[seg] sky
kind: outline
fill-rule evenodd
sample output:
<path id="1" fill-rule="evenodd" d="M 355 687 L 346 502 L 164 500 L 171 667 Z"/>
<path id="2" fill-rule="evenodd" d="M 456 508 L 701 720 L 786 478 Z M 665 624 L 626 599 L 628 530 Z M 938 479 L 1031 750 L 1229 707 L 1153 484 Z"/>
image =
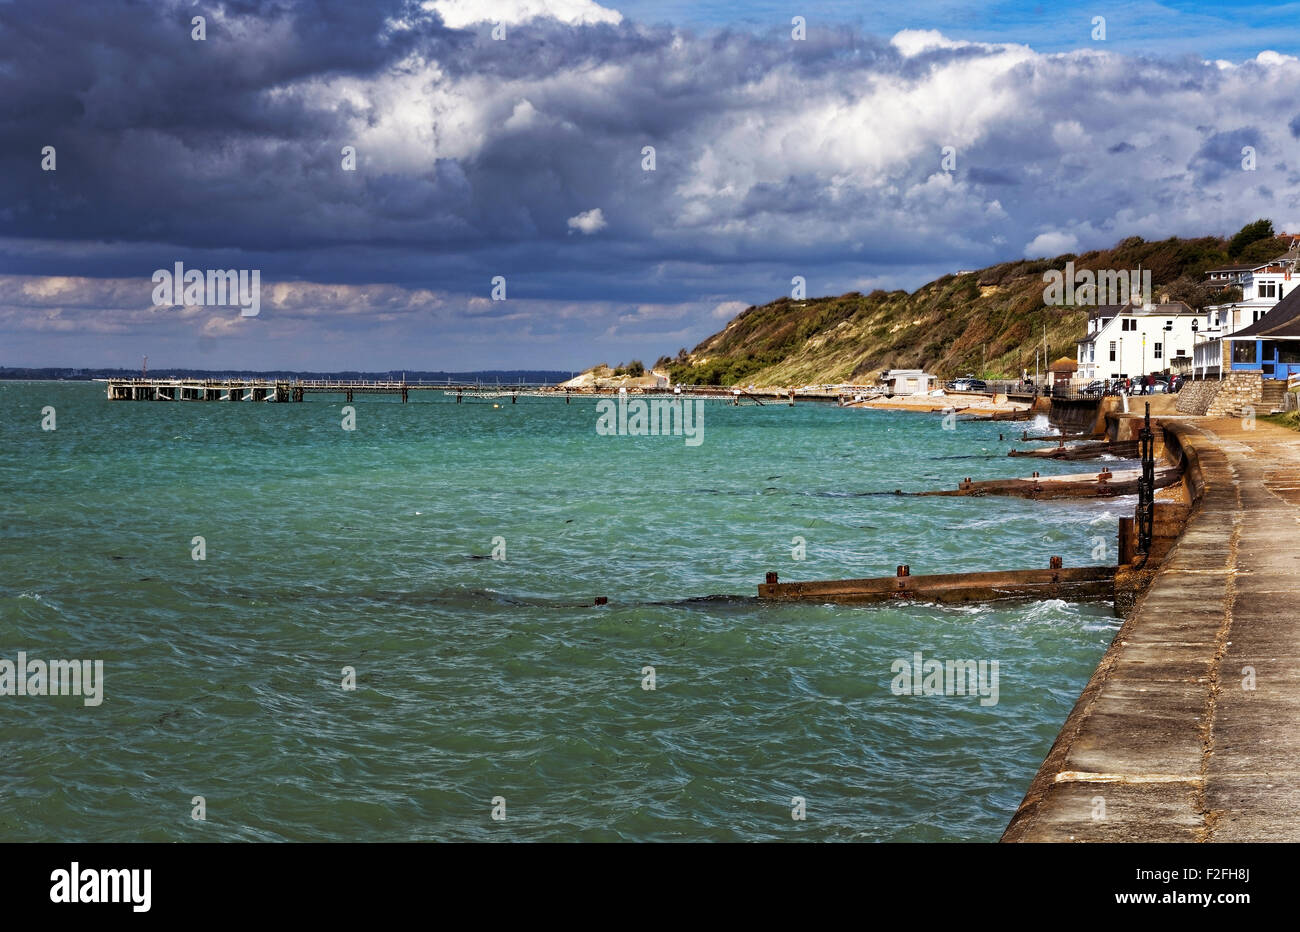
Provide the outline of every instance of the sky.
<path id="1" fill-rule="evenodd" d="M 949 271 L 1109 246 L 1124 238 L 1228 234 L 1260 216 L 1300 232 L 1300 3 L 822 3 L 545 0 L 285 0 L 214 3 L 185 0 L 0 0 L 0 366 L 137 366 L 284 370 L 584 369 L 596 363 L 655 359 L 693 346 L 746 307 L 789 294 L 797 276 L 810 296 L 919 286 Z M 159 297 L 158 272 L 183 269 L 257 271 L 259 312 L 207 302 L 175 305 Z"/>

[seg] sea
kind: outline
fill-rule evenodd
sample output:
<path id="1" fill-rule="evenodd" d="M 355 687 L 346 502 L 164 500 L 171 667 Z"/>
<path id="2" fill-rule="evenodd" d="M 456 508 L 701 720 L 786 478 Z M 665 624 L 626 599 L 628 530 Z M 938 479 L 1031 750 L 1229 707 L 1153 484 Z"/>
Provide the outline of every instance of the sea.
<path id="1" fill-rule="evenodd" d="M 1132 499 L 1084 502 L 895 495 L 977 479 L 1086 471 L 1091 465 L 1007 459 L 1026 423 L 948 422 L 936 415 L 797 404 L 702 402 L 699 439 L 600 432 L 595 398 L 455 398 L 433 390 L 386 397 L 309 395 L 303 403 L 108 402 L 102 383 L 0 381 L 0 661 L 16 671 L 0 694 L 0 841 L 997 841 L 1119 624 L 1109 605 L 1045 601 L 966 606 L 763 603 L 756 594 L 768 571 L 788 581 L 931 573 L 1044 567 L 1058 554 L 1067 567 L 1114 562 L 1117 521 Z M 44 695 L 15 689 L 20 652 L 27 661 L 101 663 L 97 694 Z M 917 658 L 984 663 L 997 692 L 905 689 Z"/>

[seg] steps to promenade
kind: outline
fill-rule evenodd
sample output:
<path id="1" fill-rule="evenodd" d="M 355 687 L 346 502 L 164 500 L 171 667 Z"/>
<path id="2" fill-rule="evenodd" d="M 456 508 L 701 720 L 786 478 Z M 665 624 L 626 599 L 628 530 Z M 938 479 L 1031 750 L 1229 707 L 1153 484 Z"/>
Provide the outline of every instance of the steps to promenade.
<path id="1" fill-rule="evenodd" d="M 1269 379 L 1263 382 L 1259 409 L 1261 413 L 1274 413 L 1283 410 L 1283 401 L 1287 388 L 1287 383 L 1282 381 Z"/>

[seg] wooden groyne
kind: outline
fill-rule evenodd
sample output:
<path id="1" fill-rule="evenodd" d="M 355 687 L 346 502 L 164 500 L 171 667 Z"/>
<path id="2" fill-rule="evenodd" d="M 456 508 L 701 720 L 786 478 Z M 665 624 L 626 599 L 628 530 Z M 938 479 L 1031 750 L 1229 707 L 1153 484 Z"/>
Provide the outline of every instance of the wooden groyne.
<path id="1" fill-rule="evenodd" d="M 1177 539 L 1187 515 L 1187 493 L 1174 493 L 1167 501 L 1156 503 L 1156 489 L 1183 480 L 1187 459 L 1177 441 L 1162 447 L 1171 466 L 1156 470 L 1156 426 L 1147 414 L 1137 435 L 1143 468 L 1121 476 L 1106 470 L 1096 475 L 1000 480 L 976 483 L 966 478 L 956 491 L 918 494 L 959 495 L 1002 494 L 1036 498 L 1137 493 L 1138 501 L 1133 518 L 1120 518 L 1117 544 L 1119 565 L 1065 569 L 1059 555 L 1051 558 L 1048 570 L 1020 570 L 911 576 L 909 565 L 898 565 L 896 577 L 782 583 L 773 571 L 758 588 L 759 599 L 778 601 L 879 602 L 901 599 L 948 603 L 1050 598 L 1073 600 L 1102 599 L 1112 601 L 1118 611 L 1125 611 L 1144 590 L 1157 566 Z"/>
<path id="2" fill-rule="evenodd" d="M 1118 458 L 1131 459 L 1138 457 L 1138 445 L 1136 440 L 1120 442 L 1106 441 L 1076 443 L 1067 447 L 1062 439 L 1055 448 L 1032 450 L 1012 450 L 1008 452 L 1008 457 L 1023 457 L 1065 460 L 1069 461 L 1099 458 L 1103 456 L 1114 456 Z"/>
<path id="3" fill-rule="evenodd" d="M 985 480 L 963 479 L 956 489 L 927 491 L 908 493 L 897 491 L 898 495 L 929 496 L 1003 496 L 1039 499 L 1110 497 L 1137 494 L 1142 475 L 1140 468 L 1115 471 L 1105 468 L 1095 473 L 1067 474 L 1042 478 L 1036 471 L 1031 477 Z M 1177 482 L 1180 474 L 1178 466 L 1167 466 L 1155 470 L 1155 488 L 1163 488 Z"/>
<path id="4" fill-rule="evenodd" d="M 1115 566 L 1063 567 L 1059 557 L 1053 557 L 1049 569 L 925 575 L 912 576 L 908 565 L 899 566 L 895 577 L 780 583 L 776 573 L 768 573 L 766 582 L 758 586 L 759 599 L 778 601 L 808 601 L 834 603 L 876 603 L 902 600 L 949 604 L 1011 600 L 1061 599 L 1074 601 L 1113 600 Z"/>

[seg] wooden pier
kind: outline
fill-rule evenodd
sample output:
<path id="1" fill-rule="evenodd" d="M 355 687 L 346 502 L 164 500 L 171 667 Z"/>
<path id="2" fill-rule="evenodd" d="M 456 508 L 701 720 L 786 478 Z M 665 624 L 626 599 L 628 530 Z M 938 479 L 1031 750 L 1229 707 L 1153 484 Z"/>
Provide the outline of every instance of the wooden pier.
<path id="1" fill-rule="evenodd" d="M 455 397 L 458 403 L 466 399 L 509 399 L 513 405 L 522 397 L 572 400 L 578 398 L 657 397 L 701 399 L 738 405 L 745 403 L 761 405 L 775 401 L 792 407 L 797 400 L 838 403 L 845 392 L 839 389 L 773 389 L 752 391 L 724 386 L 679 386 L 630 389 L 626 391 L 582 389 L 543 383 L 495 384 L 409 381 L 401 380 L 360 380 L 264 378 L 199 379 L 148 376 L 96 380 L 106 383 L 107 398 L 112 401 L 211 401 L 302 402 L 308 394 L 342 395 L 351 403 L 357 395 L 397 395 L 405 403 L 412 392 L 429 391 Z"/>
<path id="2" fill-rule="evenodd" d="M 447 382 L 414 382 L 399 380 L 265 379 L 260 378 L 198 379 L 159 377 L 105 379 L 108 400 L 165 401 L 208 401 L 303 402 L 307 394 L 324 394 L 343 395 L 349 403 L 358 395 L 397 395 L 405 403 L 413 391 L 435 391 L 458 396 L 511 397 L 548 390 L 553 393 L 555 387 L 534 383 L 506 385 L 459 384 Z"/>

